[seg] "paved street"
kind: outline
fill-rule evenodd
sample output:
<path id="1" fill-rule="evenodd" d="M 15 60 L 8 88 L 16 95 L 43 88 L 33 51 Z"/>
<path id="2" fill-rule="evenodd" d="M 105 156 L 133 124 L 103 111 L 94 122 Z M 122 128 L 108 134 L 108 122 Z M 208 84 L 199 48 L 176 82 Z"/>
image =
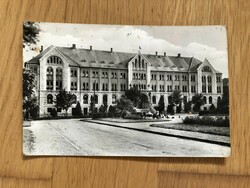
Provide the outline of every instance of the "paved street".
<path id="1" fill-rule="evenodd" d="M 94 123 L 81 121 L 78 119 L 70 119 L 66 120 L 55 120 L 31 121 L 31 127 L 24 127 L 23 130 L 24 144 L 23 148 L 25 154 L 30 155 L 74 155 L 119 156 L 141 156 L 145 155 L 150 156 L 216 156 L 224 156 L 231 151 L 229 147 L 212 144 L 196 141 L 160 135 L 133 130 L 102 125 Z"/>

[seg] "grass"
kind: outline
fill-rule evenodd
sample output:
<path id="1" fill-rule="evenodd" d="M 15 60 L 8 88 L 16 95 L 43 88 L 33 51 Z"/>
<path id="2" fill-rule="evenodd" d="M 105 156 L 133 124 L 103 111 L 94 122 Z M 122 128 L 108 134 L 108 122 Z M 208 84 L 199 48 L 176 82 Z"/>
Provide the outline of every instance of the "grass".
<path id="1" fill-rule="evenodd" d="M 188 131 L 204 133 L 209 134 L 225 136 L 230 136 L 230 131 L 229 127 L 224 127 L 212 126 L 208 126 L 193 124 L 192 125 L 188 124 L 176 124 L 165 123 L 161 124 L 153 124 L 149 126 L 156 127 L 157 127 L 169 129 L 181 130 Z"/>

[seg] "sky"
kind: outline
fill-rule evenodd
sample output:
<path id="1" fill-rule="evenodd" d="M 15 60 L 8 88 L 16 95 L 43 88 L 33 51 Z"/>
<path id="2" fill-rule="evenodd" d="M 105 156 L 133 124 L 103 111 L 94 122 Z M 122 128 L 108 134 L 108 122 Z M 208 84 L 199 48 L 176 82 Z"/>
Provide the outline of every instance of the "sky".
<path id="1" fill-rule="evenodd" d="M 159 55 L 163 54 L 165 51 L 168 56 L 177 56 L 178 52 L 182 56 L 191 57 L 195 57 L 203 62 L 206 57 L 215 69 L 223 73 L 223 78 L 228 78 L 228 64 L 227 43 L 226 28 L 223 26 L 138 26 L 116 25 L 104 25 L 82 24 L 42 23 L 38 23 L 41 30 L 38 37 L 39 41 L 36 45 L 27 47 L 24 50 L 24 61 L 27 61 L 38 54 L 38 51 L 34 50 L 30 50 L 30 47 L 37 49 L 41 46 L 45 49 L 51 45 L 65 47 L 70 47 L 75 43 L 77 48 L 88 48 L 92 46 L 94 50 L 109 50 L 113 47 L 113 51 L 126 52 L 132 52 L 137 53 L 140 46 L 140 52 L 143 54 L 153 54 L 157 51 Z"/>

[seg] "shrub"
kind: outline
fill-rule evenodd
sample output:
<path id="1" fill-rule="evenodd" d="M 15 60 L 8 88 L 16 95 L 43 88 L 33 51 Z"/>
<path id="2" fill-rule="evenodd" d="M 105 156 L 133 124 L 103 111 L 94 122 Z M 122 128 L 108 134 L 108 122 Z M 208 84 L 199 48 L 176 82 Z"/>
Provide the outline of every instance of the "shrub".
<path id="1" fill-rule="evenodd" d="M 53 108 L 51 112 L 51 116 L 53 117 L 57 117 L 57 112 L 56 108 Z"/>
<path id="2" fill-rule="evenodd" d="M 213 117 L 209 116 L 197 117 L 191 117 L 187 116 L 183 121 L 184 124 L 193 124 L 206 125 L 219 126 L 224 127 L 228 127 L 229 125 L 229 119 L 228 117 L 222 118 L 224 117 Z"/>

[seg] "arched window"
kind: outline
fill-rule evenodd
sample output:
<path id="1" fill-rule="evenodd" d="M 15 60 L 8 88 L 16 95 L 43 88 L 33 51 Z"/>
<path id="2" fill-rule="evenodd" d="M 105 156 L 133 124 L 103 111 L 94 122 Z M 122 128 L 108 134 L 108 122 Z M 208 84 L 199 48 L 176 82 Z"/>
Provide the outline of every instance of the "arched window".
<path id="1" fill-rule="evenodd" d="M 212 104 L 212 97 L 210 95 L 209 100 L 209 104 Z"/>
<path id="2" fill-rule="evenodd" d="M 135 68 L 137 68 L 137 59 L 135 59 Z"/>
<path id="3" fill-rule="evenodd" d="M 53 104 L 53 96 L 50 94 L 48 94 L 47 97 L 47 104 Z"/>
<path id="4" fill-rule="evenodd" d="M 88 95 L 86 93 L 83 97 L 83 104 L 88 104 Z"/>
<path id="5" fill-rule="evenodd" d="M 77 100 L 77 98 L 75 94 L 73 94 L 72 99 L 73 103 L 76 104 Z"/>
<path id="6" fill-rule="evenodd" d="M 218 105 L 221 101 L 221 99 L 220 95 L 217 99 L 217 103 Z"/>
<path id="7" fill-rule="evenodd" d="M 114 94 L 112 96 L 112 102 L 113 104 L 116 103 L 117 96 Z"/>
<path id="8" fill-rule="evenodd" d="M 52 67 L 48 67 L 47 69 L 46 76 L 46 88 L 50 90 L 53 90 L 53 68 Z"/>
<path id="9" fill-rule="evenodd" d="M 207 99 L 205 95 L 203 98 L 204 105 L 205 104 L 207 104 Z"/>
<path id="10" fill-rule="evenodd" d="M 152 96 L 152 103 L 155 104 L 156 104 L 156 96 Z"/>
<path id="11" fill-rule="evenodd" d="M 58 90 L 62 89 L 62 68 L 58 67 L 57 69 L 56 67 L 56 90 Z"/>
<path id="12" fill-rule="evenodd" d="M 56 56 L 51 56 L 47 58 L 47 63 L 50 64 L 62 64 L 62 61 L 60 57 Z"/>
<path id="13" fill-rule="evenodd" d="M 212 72 L 211 68 L 207 66 L 204 66 L 202 70 L 202 72 Z"/>
<path id="14" fill-rule="evenodd" d="M 106 94 L 104 95 L 103 96 L 103 104 L 106 105 L 107 105 L 108 101 L 108 98 Z"/>

